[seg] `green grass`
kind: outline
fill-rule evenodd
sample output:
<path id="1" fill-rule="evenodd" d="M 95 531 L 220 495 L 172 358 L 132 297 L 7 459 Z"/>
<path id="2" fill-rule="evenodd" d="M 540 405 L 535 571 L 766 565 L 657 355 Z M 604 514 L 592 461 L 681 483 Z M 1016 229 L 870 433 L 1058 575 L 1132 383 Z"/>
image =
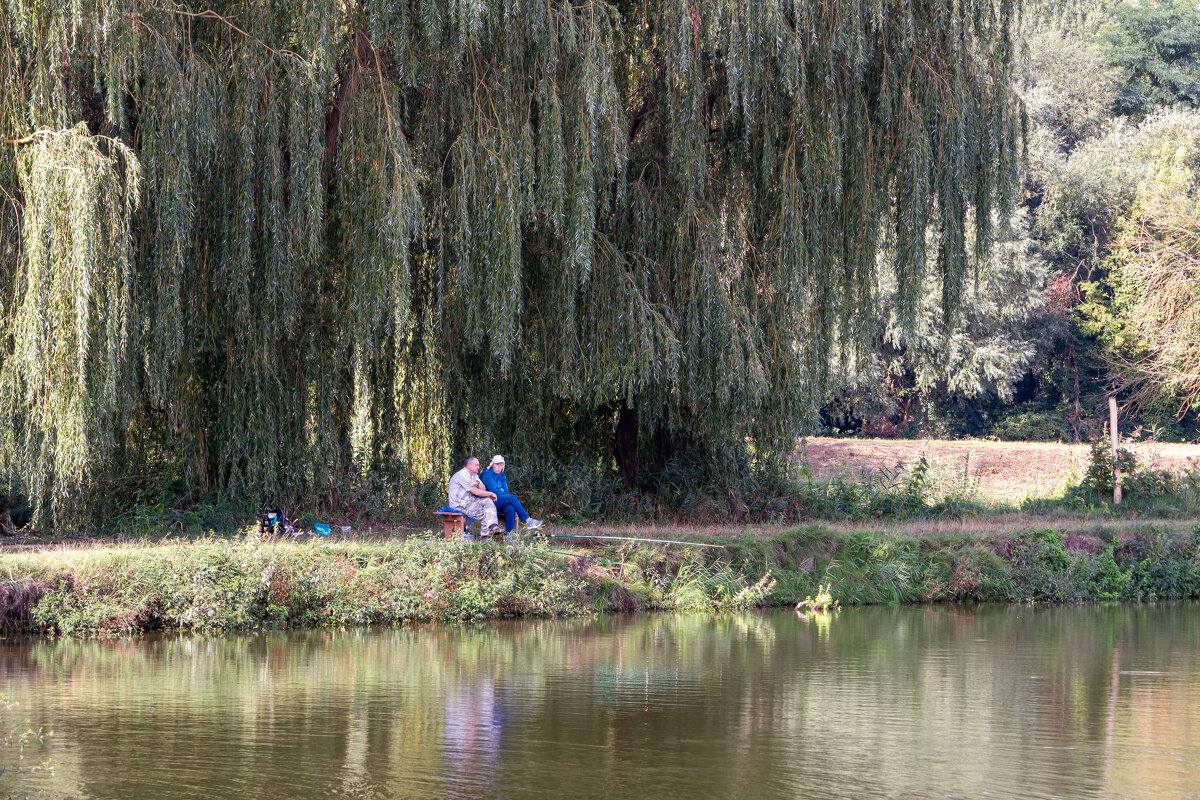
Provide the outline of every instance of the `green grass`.
<path id="1" fill-rule="evenodd" d="M 0 605 L 10 629 L 29 629 L 59 634 L 106 635 L 159 629 L 216 630 L 488 619 L 505 615 L 572 616 L 610 610 L 740 608 L 763 602 L 770 582 L 747 582 L 729 568 L 642 553 L 613 555 L 634 556 L 614 574 L 604 562 L 556 554 L 540 541 L 515 544 L 472 543 L 419 537 L 387 541 L 262 541 L 253 536 L 241 540 L 219 539 L 146 545 L 67 547 L 0 556 Z"/>
<path id="2" fill-rule="evenodd" d="M 1200 597 L 1200 532 L 1175 533 L 1145 526 L 1128 532 L 1064 533 L 1047 529 L 984 535 L 898 535 L 875 531 L 843 531 L 813 525 L 777 534 L 718 538 L 723 550 L 622 542 L 570 548 L 571 555 L 557 554 L 540 541 L 508 544 L 450 542 L 424 537 L 369 541 L 264 541 L 255 536 L 145 545 L 66 547 L 0 555 L 0 621 L 9 629 L 71 635 L 119 635 L 159 629 L 211 631 L 489 619 L 501 616 L 575 616 L 600 612 L 666 609 L 712 611 L 794 603 L 826 586 L 841 605 L 934 602 L 1062 602 L 1175 599 Z M 567 548 L 555 539 L 554 550 Z"/>

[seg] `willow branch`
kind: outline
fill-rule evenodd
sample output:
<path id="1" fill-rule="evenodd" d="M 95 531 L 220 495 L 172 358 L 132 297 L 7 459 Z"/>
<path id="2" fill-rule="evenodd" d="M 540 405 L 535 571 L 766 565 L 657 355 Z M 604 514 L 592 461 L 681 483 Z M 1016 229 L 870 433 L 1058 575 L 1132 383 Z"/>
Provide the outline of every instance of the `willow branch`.
<path id="1" fill-rule="evenodd" d="M 216 21 L 225 25 L 231 30 L 239 34 L 248 40 L 260 46 L 277 57 L 293 57 L 303 63 L 307 63 L 303 57 L 293 51 L 287 50 L 277 50 L 239 26 L 230 19 L 211 9 L 206 9 L 199 12 L 194 12 L 173 3 L 171 8 L 162 9 L 180 16 L 193 19 L 204 19 Z"/>
<path id="2" fill-rule="evenodd" d="M 33 143 L 42 137 L 53 136 L 63 136 L 73 134 L 75 129 L 69 128 L 60 130 L 48 129 L 40 129 L 31 133 L 26 136 L 14 139 L 7 139 L 0 140 L 5 144 L 16 146 L 21 146 Z M 109 142 L 116 143 L 116 139 L 112 137 L 101 134 L 88 134 L 92 138 L 105 140 Z"/>

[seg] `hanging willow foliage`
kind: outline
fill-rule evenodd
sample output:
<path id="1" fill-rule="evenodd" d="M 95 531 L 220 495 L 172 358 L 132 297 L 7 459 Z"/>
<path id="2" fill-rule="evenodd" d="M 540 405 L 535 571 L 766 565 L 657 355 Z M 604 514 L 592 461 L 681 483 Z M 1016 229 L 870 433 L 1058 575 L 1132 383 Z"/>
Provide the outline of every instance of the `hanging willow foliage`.
<path id="1" fill-rule="evenodd" d="M 0 400 L 7 413 L 5 447 L 36 496 L 53 500 L 50 505 L 61 512 L 80 508 L 79 487 L 86 486 L 93 472 L 110 466 L 115 447 L 115 432 L 128 408 L 128 387 L 135 380 L 129 368 L 133 285 L 130 222 L 140 191 L 140 167 L 125 144 L 90 135 L 82 125 L 67 131 L 39 131 L 29 138 L 16 166 L 23 202 L 23 269 L 17 273 L 16 302 L 8 317 L 13 345 L 0 370 Z"/>
<path id="2" fill-rule="evenodd" d="M 896 255 L 900 308 L 914 308 L 929 260 L 941 272 L 945 309 L 954 312 L 971 257 L 989 247 L 991 222 L 1011 205 L 1021 134 L 1020 110 L 1009 87 L 1017 0 L 496 0 L 219 0 L 195 6 L 181 0 L 0 0 L 0 189 L 1 476 L 35 498 L 42 521 L 82 507 L 115 476 L 165 462 L 189 488 L 263 499 L 299 495 L 360 469 L 438 474 L 465 445 L 493 444 L 555 462 L 589 456 L 635 480 L 638 449 L 753 442 L 770 454 L 798 432 L 823 398 L 826 379 L 871 329 L 875 256 L 885 242 Z"/>

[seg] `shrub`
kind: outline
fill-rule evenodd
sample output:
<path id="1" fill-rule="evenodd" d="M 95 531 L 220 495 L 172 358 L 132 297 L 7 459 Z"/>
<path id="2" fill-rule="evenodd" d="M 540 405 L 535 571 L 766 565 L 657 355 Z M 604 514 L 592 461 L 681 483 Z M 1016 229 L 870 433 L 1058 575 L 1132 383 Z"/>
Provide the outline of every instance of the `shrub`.
<path id="1" fill-rule="evenodd" d="M 1114 470 L 1110 447 L 1103 438 L 1091 444 L 1086 470 L 1078 486 L 1078 492 L 1111 498 L 1114 488 Z M 1132 476 L 1137 468 L 1137 459 L 1135 453 L 1120 447 L 1117 452 L 1117 463 L 1122 473 L 1124 485 L 1127 476 Z"/>
<path id="2" fill-rule="evenodd" d="M 1120 600 L 1128 596 L 1131 584 L 1131 571 L 1121 569 L 1114 556 L 1114 545 L 1110 542 L 1102 552 L 1093 557 L 1077 559 L 1073 567 L 1073 580 L 1079 587 L 1079 596 L 1100 602 Z"/>
<path id="3" fill-rule="evenodd" d="M 1070 438 L 1070 433 L 1061 412 L 1054 411 L 1029 411 L 1009 415 L 997 421 L 992 427 L 991 434 L 1002 441 L 1025 441 L 1042 442 L 1062 441 Z"/>
<path id="4" fill-rule="evenodd" d="M 1017 595 L 1010 599 L 1046 600 L 1062 602 L 1082 599 L 1074 590 L 1069 573 L 1071 558 L 1063 546 L 1061 538 L 1055 531 L 1048 529 L 1021 534 L 1012 541 L 1010 560 Z"/>

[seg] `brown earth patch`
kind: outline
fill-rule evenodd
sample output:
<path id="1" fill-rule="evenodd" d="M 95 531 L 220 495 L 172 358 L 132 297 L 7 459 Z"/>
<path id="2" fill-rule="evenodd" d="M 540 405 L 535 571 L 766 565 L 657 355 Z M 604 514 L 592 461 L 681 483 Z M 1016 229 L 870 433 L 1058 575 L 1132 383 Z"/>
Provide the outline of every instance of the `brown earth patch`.
<path id="1" fill-rule="evenodd" d="M 866 470 L 882 470 L 911 465 L 924 455 L 932 475 L 945 479 L 965 479 L 977 488 L 980 498 L 986 501 L 1015 503 L 1027 498 L 1051 497 L 1059 493 L 1068 483 L 1078 479 L 1086 469 L 1089 447 L 1082 444 L 1003 442 L 980 440 L 922 440 L 852 439 L 818 437 L 806 441 L 797 448 L 794 459 L 798 462 L 806 459 L 816 477 L 855 476 Z M 1200 465 L 1200 444 L 1165 444 L 1138 442 L 1124 445 L 1135 453 L 1141 464 L 1158 468 L 1180 469 Z"/>

